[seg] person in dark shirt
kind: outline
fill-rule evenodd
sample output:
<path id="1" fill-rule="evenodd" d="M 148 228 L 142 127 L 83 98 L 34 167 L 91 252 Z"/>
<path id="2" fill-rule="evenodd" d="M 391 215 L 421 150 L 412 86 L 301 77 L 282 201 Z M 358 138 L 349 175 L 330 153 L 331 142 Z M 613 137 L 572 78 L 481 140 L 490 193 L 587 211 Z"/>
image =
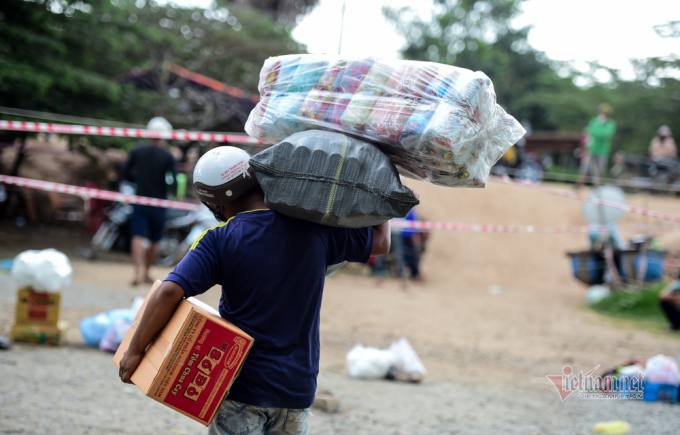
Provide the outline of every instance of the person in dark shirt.
<path id="1" fill-rule="evenodd" d="M 327 266 L 345 261 L 366 262 L 371 255 L 385 255 L 390 247 L 389 223 L 368 228 L 354 229 L 330 227 L 289 217 L 266 208 L 263 194 L 249 167 L 247 152 L 233 147 L 220 147 L 210 151 L 199 160 L 194 171 L 194 187 L 197 194 L 222 224 L 208 230 L 195 241 L 189 252 L 152 295 L 140 323 L 120 364 L 119 376 L 123 382 L 131 383 L 130 378 L 144 355 L 145 348 L 168 321 L 182 298 L 203 293 L 216 284 L 223 286 L 219 308 L 220 315 L 253 337 L 254 344 L 226 399 L 221 404 L 209 428 L 209 433 L 215 435 L 246 433 L 253 435 L 306 435 L 309 409 L 314 399 L 319 366 L 320 344 L 319 333 L 321 301 Z"/>
<path id="2" fill-rule="evenodd" d="M 424 279 L 420 269 L 420 259 L 423 240 L 423 235 L 418 229 L 412 228 L 404 228 L 401 232 L 403 257 L 404 263 L 410 270 L 410 278 L 416 281 L 422 282 Z M 404 219 L 406 221 L 419 221 L 415 208 L 412 208 Z"/>
<path id="3" fill-rule="evenodd" d="M 164 149 L 165 141 L 161 139 L 151 139 L 148 144 L 137 146 L 130 154 L 125 169 L 125 178 L 137 185 L 136 194 L 140 196 L 162 199 L 167 199 L 168 183 L 166 179 L 167 174 L 172 174 L 172 190 L 176 193 L 176 167 L 175 160 L 171 153 Z M 158 242 L 162 237 L 165 221 L 166 209 L 162 208 L 135 204 L 130 220 L 131 240 L 131 250 L 134 268 L 133 286 L 142 283 L 149 283 L 153 282 L 149 275 L 150 268 L 158 256 Z M 147 129 L 160 132 L 172 132 L 172 126 L 163 118 L 158 117 L 152 119 L 148 124 Z M 144 256 L 143 242 L 146 237 L 151 242 Z"/>

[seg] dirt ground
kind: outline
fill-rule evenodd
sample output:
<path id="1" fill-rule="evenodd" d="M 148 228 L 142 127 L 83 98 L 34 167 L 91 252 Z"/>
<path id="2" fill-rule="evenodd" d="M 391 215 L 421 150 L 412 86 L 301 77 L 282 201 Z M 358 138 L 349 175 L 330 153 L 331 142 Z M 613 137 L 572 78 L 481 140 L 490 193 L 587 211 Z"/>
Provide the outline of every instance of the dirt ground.
<path id="1" fill-rule="evenodd" d="M 584 372 L 600 364 L 598 372 L 633 358 L 643 360 L 658 354 L 677 355 L 680 341 L 675 334 L 644 331 L 633 325 L 604 319 L 584 308 L 585 286 L 573 280 L 565 252 L 585 248 L 585 234 L 483 234 L 439 231 L 432 234 L 422 265 L 427 281 L 402 288 L 399 282 L 389 281 L 379 284 L 357 265 L 327 280 L 321 318 L 322 351 L 319 387 L 330 390 L 343 401 L 340 414 L 328 414 L 314 409 L 309 433 L 404 434 L 591 433 L 594 422 L 621 419 L 631 422 L 635 434 L 678 433 L 680 415 L 674 405 L 629 401 L 591 401 L 570 397 L 563 403 L 544 375 L 560 374 L 565 364 Z M 81 318 L 109 309 L 128 306 L 135 295 L 144 295 L 148 289 L 129 287 L 132 267 L 124 256 L 113 256 L 97 263 L 78 259 L 74 254 L 76 246 L 87 242 L 52 229 L 19 231 L 0 227 L 0 257 L 8 258 L 24 249 L 59 245 L 72 259 L 74 270 L 73 284 L 63 291 L 62 317 L 71 323 L 66 348 L 48 348 L 17 345 L 0 356 L 0 433 L 113 433 L 206 433 L 198 424 L 144 397 L 137 388 L 119 383 L 110 355 L 83 346 L 76 326 Z M 484 190 L 448 189 L 417 182 L 406 182 L 421 195 L 420 215 L 429 220 L 485 224 L 556 226 L 584 225 L 580 202 L 493 181 Z M 384 348 L 401 336 L 408 338 L 430 373 L 422 385 L 350 379 L 346 374 L 345 355 L 356 342 Z M 0 334 L 7 333 L 12 322 L 16 286 L 9 275 L 0 272 Z M 627 203 L 680 216 L 680 202 L 672 197 L 629 195 Z M 678 233 L 659 234 L 662 246 L 677 249 Z M 625 215 L 620 224 L 659 224 L 638 215 Z M 220 291 L 214 288 L 200 298 L 216 307 Z M 494 284 L 507 288 L 503 295 L 489 292 Z M 171 269 L 154 269 L 155 276 L 162 279 Z"/>

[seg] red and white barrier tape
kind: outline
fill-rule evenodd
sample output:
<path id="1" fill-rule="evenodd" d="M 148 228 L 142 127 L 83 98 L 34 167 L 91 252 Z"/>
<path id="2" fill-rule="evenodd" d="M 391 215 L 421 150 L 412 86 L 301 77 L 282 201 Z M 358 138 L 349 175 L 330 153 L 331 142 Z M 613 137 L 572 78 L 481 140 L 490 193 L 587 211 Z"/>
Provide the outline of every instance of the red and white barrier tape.
<path id="1" fill-rule="evenodd" d="M 422 221 L 408 221 L 395 219 L 391 221 L 391 227 L 403 229 L 406 228 L 422 230 L 441 230 L 465 232 L 486 233 L 545 233 L 552 234 L 575 233 L 602 232 L 612 231 L 611 227 L 600 225 L 576 226 L 523 226 L 491 225 L 471 224 L 444 222 Z M 615 228 L 620 231 L 676 231 L 680 230 L 680 225 L 655 226 L 637 225 L 628 225 Z"/>
<path id="2" fill-rule="evenodd" d="M 680 217 L 675 216 L 646 209 L 610 201 L 604 200 L 597 198 L 557 189 L 548 188 L 526 181 L 521 182 L 513 180 L 506 176 L 501 179 L 506 182 L 514 185 L 548 193 L 555 195 L 592 203 L 622 210 L 629 212 L 657 218 L 678 223 L 680 223 Z"/>
<path id="3" fill-rule="evenodd" d="M 0 175 L 0 183 L 44 191 L 50 191 L 118 202 L 194 211 L 202 209 L 201 205 L 176 201 L 165 200 L 96 189 L 10 176 Z M 480 233 L 545 233 L 552 234 L 575 233 L 584 233 L 596 231 L 612 231 L 609 227 L 599 225 L 552 227 L 527 226 L 489 225 L 443 222 L 421 221 L 391 220 L 391 226 L 395 228 L 409 228 L 428 231 L 437 230 Z M 617 227 L 621 231 L 680 231 L 680 225 L 662 226 L 631 225 Z"/>
<path id="4" fill-rule="evenodd" d="M 615 178 L 600 178 L 601 183 L 609 185 L 647 190 L 674 192 L 680 191 L 680 187 L 663 183 L 639 180 L 627 180 Z M 547 172 L 543 174 L 543 180 L 549 180 L 561 182 L 577 182 L 580 178 L 585 182 L 593 182 L 595 177 L 590 175 L 584 176 L 575 174 L 561 173 L 549 173 Z M 513 169 L 503 169 L 510 174 L 520 173 L 521 171 Z M 491 176 L 502 178 L 508 174 L 496 175 L 491 172 Z"/>
<path id="5" fill-rule="evenodd" d="M 36 132 L 45 132 L 63 134 L 93 135 L 135 138 L 189 140 L 238 143 L 249 143 L 260 144 L 264 143 L 247 135 L 208 132 L 178 131 L 164 132 L 160 132 L 151 130 L 128 128 L 99 127 L 91 126 L 61 124 L 41 123 L 17 121 L 8 121 L 0 120 L 0 130 L 6 130 Z"/>
<path id="6" fill-rule="evenodd" d="M 90 198 L 94 198 L 119 202 L 185 210 L 197 210 L 201 208 L 201 205 L 146 197 L 96 189 L 56 183 L 11 176 L 0 175 L 0 182 L 12 185 L 45 191 L 51 191 L 82 196 Z"/>

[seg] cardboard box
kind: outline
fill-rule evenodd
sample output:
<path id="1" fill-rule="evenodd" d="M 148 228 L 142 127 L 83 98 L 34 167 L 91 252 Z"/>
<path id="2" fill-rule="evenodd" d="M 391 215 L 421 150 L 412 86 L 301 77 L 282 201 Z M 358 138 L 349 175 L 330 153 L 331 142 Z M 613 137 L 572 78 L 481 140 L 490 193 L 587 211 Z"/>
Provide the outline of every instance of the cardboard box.
<path id="1" fill-rule="evenodd" d="M 10 335 L 12 340 L 16 342 L 21 342 L 37 344 L 44 344 L 60 346 L 64 344 L 66 332 L 68 328 L 68 323 L 60 320 L 56 326 L 49 325 L 25 323 L 27 324 L 18 323 L 12 326 Z"/>
<path id="2" fill-rule="evenodd" d="M 207 426 L 212 419 L 223 399 L 228 392 L 253 344 L 253 339 L 241 330 L 220 317 L 218 312 L 211 307 L 193 298 L 181 301 L 169 322 L 147 348 L 145 356 L 131 378 L 132 382 L 146 395 L 182 413 Z M 136 318 L 114 357 L 113 361 L 118 367 L 125 352 L 128 348 L 151 295 L 161 283 L 156 281 L 146 298 Z"/>
<path id="3" fill-rule="evenodd" d="M 22 288 L 17 291 L 17 299 L 15 311 L 15 324 L 38 324 L 56 326 L 58 325 L 61 296 L 60 292 L 51 293 L 34 291 L 31 287 Z"/>

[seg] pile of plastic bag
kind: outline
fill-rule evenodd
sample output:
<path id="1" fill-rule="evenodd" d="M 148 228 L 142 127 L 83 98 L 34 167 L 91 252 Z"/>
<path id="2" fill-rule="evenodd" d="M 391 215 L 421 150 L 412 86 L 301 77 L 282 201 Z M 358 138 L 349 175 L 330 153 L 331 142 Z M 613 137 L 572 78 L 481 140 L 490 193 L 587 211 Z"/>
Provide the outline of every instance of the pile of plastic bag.
<path id="1" fill-rule="evenodd" d="M 673 358 L 662 355 L 656 355 L 646 361 L 644 372 L 645 381 L 652 384 L 657 384 L 672 385 L 676 386 L 680 385 L 680 369 L 678 368 L 678 364 Z"/>
<path id="2" fill-rule="evenodd" d="M 411 382 L 420 382 L 427 374 L 427 370 L 408 341 L 403 337 L 392 343 L 388 349 L 379 349 L 372 347 L 365 347 L 361 344 L 355 345 L 345 357 L 349 375 L 356 378 L 379 379 L 385 378 Z"/>
<path id="3" fill-rule="evenodd" d="M 42 251 L 34 250 L 25 251 L 17 256 L 12 263 L 12 275 L 14 279 L 20 287 L 31 287 L 33 290 L 43 292 L 54 292 L 71 283 L 72 269 L 68 257 L 64 254 L 54 249 L 47 249 Z"/>
<path id="4" fill-rule="evenodd" d="M 485 74 L 451 66 L 427 62 L 396 60 L 388 61 L 375 58 L 343 58 L 324 55 L 289 55 L 267 59 L 261 72 L 259 86 L 261 100 L 251 113 L 245 127 L 249 135 L 268 143 L 278 143 L 294 133 L 311 129 L 326 129 L 370 140 L 389 156 L 402 175 L 440 185 L 456 187 L 483 187 L 486 183 L 491 167 L 524 133 L 524 128 L 497 104 L 492 82 Z"/>
<path id="5" fill-rule="evenodd" d="M 115 353 L 126 334 L 132 324 L 144 301 L 143 297 L 135 297 L 131 308 L 116 309 L 101 313 L 81 320 L 79 327 L 83 341 L 87 346 L 96 347 L 103 351 Z"/>

